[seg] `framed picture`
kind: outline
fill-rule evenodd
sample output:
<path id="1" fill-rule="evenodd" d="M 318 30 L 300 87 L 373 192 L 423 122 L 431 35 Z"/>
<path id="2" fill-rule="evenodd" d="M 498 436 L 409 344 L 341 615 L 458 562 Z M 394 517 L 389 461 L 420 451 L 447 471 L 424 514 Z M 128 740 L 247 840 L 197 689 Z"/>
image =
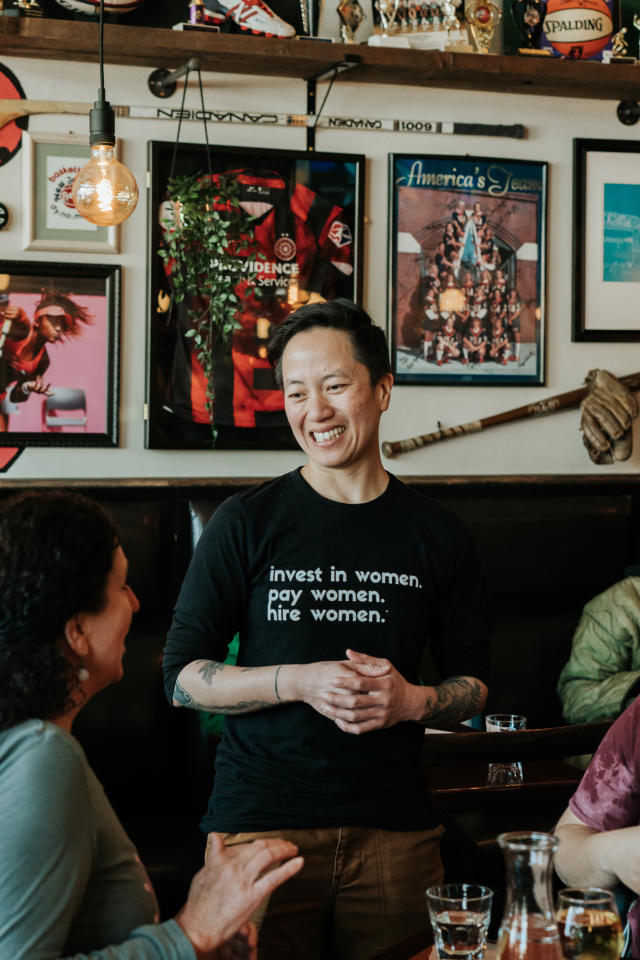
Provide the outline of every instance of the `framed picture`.
<path id="1" fill-rule="evenodd" d="M 256 252 L 253 260 L 247 259 L 244 246 L 236 255 L 239 280 L 235 288 L 239 301 L 230 360 L 217 362 L 213 373 L 213 420 L 216 433 L 215 449 L 293 449 L 297 447 L 284 415 L 283 397 L 265 354 L 271 331 L 296 307 L 315 298 L 360 298 L 362 282 L 362 231 L 364 184 L 364 157 L 248 148 L 217 147 L 211 150 L 212 175 L 231 174 L 246 221 L 247 244 Z M 194 351 L 193 313 L 189 299 L 177 304 L 172 299 L 172 281 L 161 256 L 167 212 L 167 189 L 174 147 L 169 141 L 149 143 L 150 184 L 149 220 L 148 415 L 146 441 L 148 448 L 212 449 L 213 441 L 209 412 L 205 407 L 206 377 Z M 176 175 L 200 175 L 209 169 L 204 145 L 180 144 L 176 160 Z"/>
<path id="2" fill-rule="evenodd" d="M 24 132 L 24 249 L 34 250 L 85 252 L 118 252 L 118 228 L 98 226 L 83 219 L 76 211 L 71 195 L 71 188 L 76 175 L 89 161 L 89 139 L 83 137 L 55 134 L 29 134 Z"/>
<path id="3" fill-rule="evenodd" d="M 120 305 L 120 267 L 35 261 L 0 261 L 0 446 L 48 445 L 81 446 L 118 446 L 119 337 Z"/>
<path id="4" fill-rule="evenodd" d="M 544 384 L 545 276 L 545 241 L 547 164 L 543 162 L 450 156 L 396 155 L 390 156 L 390 322 L 393 350 L 393 371 L 398 384 L 470 384 L 515 385 Z"/>
<path id="5" fill-rule="evenodd" d="M 640 341 L 640 319 L 637 314 L 640 295 L 640 144 L 636 141 L 622 141 L 574 139 L 574 242 L 573 341 Z"/>

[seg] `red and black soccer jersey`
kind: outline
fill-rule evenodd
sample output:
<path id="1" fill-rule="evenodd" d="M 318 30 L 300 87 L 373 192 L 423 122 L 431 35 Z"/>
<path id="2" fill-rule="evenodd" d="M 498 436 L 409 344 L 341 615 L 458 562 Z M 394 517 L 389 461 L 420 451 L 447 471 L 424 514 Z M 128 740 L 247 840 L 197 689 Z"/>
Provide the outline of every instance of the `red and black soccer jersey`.
<path id="1" fill-rule="evenodd" d="M 281 323 L 296 305 L 313 291 L 328 300 L 334 296 L 336 277 L 349 278 L 353 272 L 353 237 L 341 207 L 332 204 L 300 182 L 291 191 L 285 178 L 279 172 L 229 171 L 239 185 L 240 206 L 252 219 L 253 237 L 248 237 L 246 248 L 238 251 L 239 271 L 236 292 L 242 304 L 238 319 L 240 326 L 233 334 L 231 363 L 218 363 L 215 372 L 215 421 L 218 426 L 252 427 L 271 424 L 280 426 L 286 423 L 282 393 L 277 388 L 272 370 L 266 358 L 266 348 L 271 326 Z M 206 381 L 201 367 L 192 350 L 192 340 L 184 336 L 190 324 L 186 310 L 181 309 L 178 318 L 178 337 L 174 354 L 169 403 L 173 412 L 185 419 L 208 424 L 209 417 L 204 405 Z"/>

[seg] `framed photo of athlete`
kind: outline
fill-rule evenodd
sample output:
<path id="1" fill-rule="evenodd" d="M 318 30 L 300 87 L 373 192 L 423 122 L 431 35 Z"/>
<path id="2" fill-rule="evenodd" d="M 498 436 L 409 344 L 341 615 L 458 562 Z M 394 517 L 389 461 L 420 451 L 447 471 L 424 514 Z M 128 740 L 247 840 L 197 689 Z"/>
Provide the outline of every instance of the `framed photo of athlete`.
<path id="1" fill-rule="evenodd" d="M 637 306 L 640 295 L 640 142 L 627 141 L 574 139 L 574 251 L 573 341 L 640 341 L 640 328 Z"/>
<path id="2" fill-rule="evenodd" d="M 204 145 L 179 145 L 174 173 L 215 185 L 212 204 L 226 218 L 227 206 L 218 202 L 217 183 L 231 180 L 243 220 L 243 242 L 235 246 L 228 274 L 239 279 L 230 286 L 237 303 L 229 356 L 215 359 L 210 376 L 200 358 L 195 333 L 198 300 L 192 295 L 177 303 L 171 260 L 160 255 L 169 241 L 176 206 L 167 200 L 174 144 L 154 141 L 149 144 L 151 178 L 149 213 L 148 359 L 146 445 L 154 449 L 211 449 L 214 444 L 211 420 L 215 431 L 215 449 L 296 449 L 296 444 L 285 417 L 283 397 L 267 358 L 267 344 L 272 331 L 295 308 L 314 299 L 360 298 L 362 283 L 362 231 L 365 157 L 249 148 L 214 147 L 211 151 L 211 177 Z M 213 400 L 208 400 L 211 381 Z"/>
<path id="3" fill-rule="evenodd" d="M 120 267 L 115 265 L 56 263 L 41 261 L 0 261 L 0 446 L 95 446 L 114 447 L 118 445 L 119 335 L 120 317 Z"/>
<path id="4" fill-rule="evenodd" d="M 389 311 L 395 380 L 402 384 L 441 384 L 542 385 L 545 378 L 545 284 L 547 163 L 543 162 L 471 157 L 394 154 L 390 156 L 390 220 Z"/>
<path id="5" fill-rule="evenodd" d="M 23 245 L 25 249 L 34 250 L 81 252 L 118 252 L 118 226 L 105 227 L 89 223 L 76 212 L 71 193 L 72 185 L 76 175 L 89 160 L 89 138 L 71 135 L 32 133 L 24 132 L 24 230 Z"/>

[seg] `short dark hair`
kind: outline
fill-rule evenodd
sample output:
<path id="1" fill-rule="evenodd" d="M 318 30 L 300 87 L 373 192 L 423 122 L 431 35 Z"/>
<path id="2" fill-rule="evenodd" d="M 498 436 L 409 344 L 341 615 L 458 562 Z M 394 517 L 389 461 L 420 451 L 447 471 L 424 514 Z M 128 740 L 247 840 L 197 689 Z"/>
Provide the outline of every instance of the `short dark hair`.
<path id="1" fill-rule="evenodd" d="M 391 372 L 388 346 L 384 332 L 363 309 L 348 299 L 340 298 L 332 301 L 306 304 L 289 315 L 275 330 L 268 345 L 268 357 L 275 370 L 278 384 L 282 388 L 282 357 L 286 346 L 296 334 L 318 327 L 332 328 L 343 331 L 349 336 L 355 358 L 367 368 L 372 386 L 376 386 L 384 375 Z"/>
<path id="2" fill-rule="evenodd" d="M 98 613 L 106 603 L 106 585 L 119 541 L 111 518 L 99 504 L 79 494 L 60 491 L 28 491 L 11 497 L 0 504 L 0 729 L 31 718 L 52 719 L 62 715 L 76 702 L 74 697 L 78 684 L 75 667 L 62 653 L 65 623 L 76 613 Z"/>

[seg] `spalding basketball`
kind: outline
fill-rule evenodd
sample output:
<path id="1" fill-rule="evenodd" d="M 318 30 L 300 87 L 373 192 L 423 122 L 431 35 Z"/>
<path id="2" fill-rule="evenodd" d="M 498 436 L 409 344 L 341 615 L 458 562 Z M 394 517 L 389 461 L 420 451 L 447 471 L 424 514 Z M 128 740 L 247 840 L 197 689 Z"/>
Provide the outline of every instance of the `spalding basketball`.
<path id="1" fill-rule="evenodd" d="M 99 14 L 100 8 L 100 0 L 57 0 L 58 4 L 68 10 L 84 14 Z M 104 0 L 104 11 L 107 13 L 125 14 L 133 11 L 142 4 L 145 0 Z"/>
<path id="2" fill-rule="evenodd" d="M 558 56 L 574 59 L 587 59 L 596 57 L 607 45 L 613 30 L 613 24 L 611 8 L 605 0 L 549 0 L 543 26 L 544 37 L 551 50 Z"/>

